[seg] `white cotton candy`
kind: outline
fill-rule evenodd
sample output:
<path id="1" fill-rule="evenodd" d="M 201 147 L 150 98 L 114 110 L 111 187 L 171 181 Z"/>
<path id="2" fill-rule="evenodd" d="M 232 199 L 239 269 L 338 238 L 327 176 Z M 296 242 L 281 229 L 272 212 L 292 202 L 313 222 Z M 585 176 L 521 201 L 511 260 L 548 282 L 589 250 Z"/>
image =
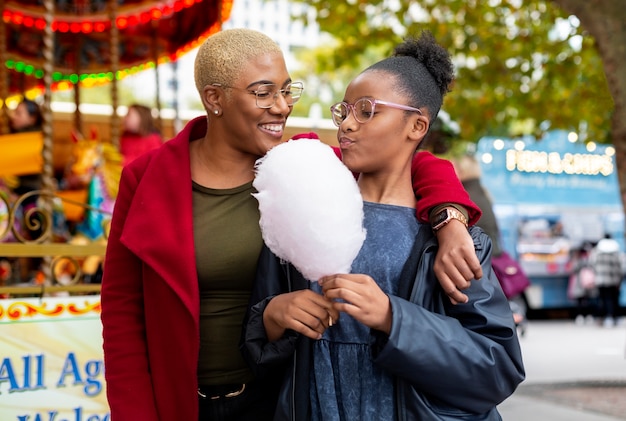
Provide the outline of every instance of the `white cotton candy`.
<path id="1" fill-rule="evenodd" d="M 352 262 L 358 253 L 365 238 L 365 231 L 363 227 L 363 201 L 356 182 L 352 174 L 337 157 L 329 146 L 316 139 L 300 139 L 286 142 L 273 148 L 262 158 L 257 161 L 256 174 L 254 185 L 261 215 L 260 224 L 264 241 L 271 251 L 281 258 L 293 264 L 307 279 L 316 281 L 323 276 L 338 273 L 349 273 Z"/>

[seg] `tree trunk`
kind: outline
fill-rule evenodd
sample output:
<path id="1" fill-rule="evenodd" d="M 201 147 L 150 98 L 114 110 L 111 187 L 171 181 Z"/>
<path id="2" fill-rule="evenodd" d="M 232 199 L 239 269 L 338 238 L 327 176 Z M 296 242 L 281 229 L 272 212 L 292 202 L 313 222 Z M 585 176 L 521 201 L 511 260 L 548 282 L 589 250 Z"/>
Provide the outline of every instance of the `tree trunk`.
<path id="1" fill-rule="evenodd" d="M 616 163 L 622 201 L 626 210 L 626 16 L 623 0 L 552 0 L 564 10 L 576 16 L 580 21 L 584 29 L 588 31 L 595 39 L 599 53 L 602 59 L 606 77 L 615 106 L 611 124 L 611 131 L 612 141 L 616 151 Z"/>

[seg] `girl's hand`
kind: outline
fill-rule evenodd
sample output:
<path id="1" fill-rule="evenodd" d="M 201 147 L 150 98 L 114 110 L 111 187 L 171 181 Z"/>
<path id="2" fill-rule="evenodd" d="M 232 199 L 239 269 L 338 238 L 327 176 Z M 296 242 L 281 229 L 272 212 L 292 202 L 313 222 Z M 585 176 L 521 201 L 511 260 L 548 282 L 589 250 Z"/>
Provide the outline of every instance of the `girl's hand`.
<path id="1" fill-rule="evenodd" d="M 469 300 L 467 296 L 460 291 L 469 287 L 473 279 L 479 280 L 483 275 L 482 269 L 474 248 L 473 240 L 466 227 L 460 221 L 452 220 L 437 232 L 437 238 L 439 243 L 439 247 L 433 268 L 436 276 L 444 290 L 453 304 L 461 303 L 465 303 Z"/>
<path id="2" fill-rule="evenodd" d="M 370 276 L 362 274 L 337 274 L 322 278 L 319 282 L 322 287 L 324 295 L 327 299 L 332 300 L 334 309 L 348 314 L 360 322 L 369 327 L 389 334 L 391 327 L 391 308 L 389 298 Z"/>
<path id="3" fill-rule="evenodd" d="M 333 303 L 321 295 L 311 290 L 302 290 L 289 293 L 281 294 L 271 299 L 264 312 L 263 319 L 268 339 L 273 342 L 283 336 L 285 330 L 290 329 L 295 331 L 312 339 L 320 339 L 325 330 L 339 317 L 338 311 L 333 308 Z"/>

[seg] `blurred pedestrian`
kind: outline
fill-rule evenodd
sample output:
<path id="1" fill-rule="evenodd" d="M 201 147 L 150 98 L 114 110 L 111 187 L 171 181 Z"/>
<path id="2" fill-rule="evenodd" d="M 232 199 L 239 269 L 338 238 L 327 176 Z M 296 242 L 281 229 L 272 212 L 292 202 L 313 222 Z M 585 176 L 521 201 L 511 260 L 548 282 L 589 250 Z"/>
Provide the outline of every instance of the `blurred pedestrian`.
<path id="1" fill-rule="evenodd" d="M 481 227 L 490 238 L 493 246 L 493 257 L 499 256 L 502 252 L 500 241 L 500 233 L 497 220 L 494 212 L 491 198 L 489 193 L 484 187 L 481 182 L 481 172 L 480 165 L 474 156 L 468 155 L 464 155 L 460 157 L 452 160 L 454 167 L 463 186 L 468 193 L 471 199 L 482 211 L 482 215 L 476 223 L 477 226 Z"/>
<path id="2" fill-rule="evenodd" d="M 598 289 L 599 298 L 600 316 L 603 317 L 603 326 L 608 327 L 612 327 L 616 324 L 616 320 L 619 303 L 619 299 L 620 287 L 623 276 L 619 243 L 612 238 L 610 234 L 606 234 L 604 238 L 599 241 L 592 251 L 591 255 L 591 259 L 595 274 L 595 284 Z"/>
<path id="3" fill-rule="evenodd" d="M 482 214 L 476 225 L 482 228 L 490 238 L 493 246 L 492 264 L 505 294 L 507 296 L 514 319 L 522 335 L 525 333 L 527 323 L 526 314 L 527 304 L 523 292 L 528 286 L 530 282 L 517 261 L 501 248 L 501 236 L 497 220 L 493 208 L 493 203 L 489 193 L 481 182 L 481 171 L 480 164 L 475 156 L 467 154 L 453 160 L 454 167 L 461 182 L 472 200 L 481 209 Z"/>
<path id="4" fill-rule="evenodd" d="M 157 148 L 161 146 L 163 142 L 163 138 L 156 124 L 150 108 L 144 105 L 134 103 L 129 106 L 127 113 L 123 121 L 123 132 L 120 141 L 120 152 L 123 157 L 123 165 L 127 165 L 138 157 L 149 151 Z"/>
<path id="5" fill-rule="evenodd" d="M 598 292 L 595 281 L 595 272 L 590 260 L 590 253 L 594 245 L 588 242 L 584 242 L 581 246 L 573 249 L 571 253 L 571 262 L 572 270 L 568 282 L 568 298 L 576 302 L 576 310 L 575 323 L 581 325 L 594 322 L 593 301 L 597 298 Z"/>
<path id="6" fill-rule="evenodd" d="M 9 116 L 11 132 L 16 133 L 38 131 L 42 130 L 43 118 L 41 110 L 37 102 L 24 98 L 17 106 Z"/>
<path id="7" fill-rule="evenodd" d="M 11 133 L 21 133 L 41 131 L 43 122 L 42 112 L 37 102 L 24 98 L 17 106 L 9 116 Z M 16 195 L 20 196 L 32 191 L 41 189 L 42 183 L 42 175 L 38 173 L 18 175 L 18 185 L 13 189 Z M 37 196 L 31 196 L 22 202 L 24 210 L 24 213 L 36 205 Z M 35 235 L 38 233 L 31 233 Z"/>
<path id="8" fill-rule="evenodd" d="M 41 109 L 38 103 L 25 97 L 9 115 L 11 133 L 25 133 L 42 131 L 43 117 Z M 18 215 L 23 215 L 21 226 L 27 240 L 36 240 L 43 235 L 43 228 L 44 221 L 42 215 L 36 211 L 39 195 L 34 193 L 22 199 Z M 40 190 L 42 186 L 42 173 L 31 173 L 17 176 L 17 185 L 13 187 L 13 192 L 18 198 L 32 192 Z M 18 258 L 21 280 L 28 282 L 36 279 L 40 273 L 42 258 Z"/>

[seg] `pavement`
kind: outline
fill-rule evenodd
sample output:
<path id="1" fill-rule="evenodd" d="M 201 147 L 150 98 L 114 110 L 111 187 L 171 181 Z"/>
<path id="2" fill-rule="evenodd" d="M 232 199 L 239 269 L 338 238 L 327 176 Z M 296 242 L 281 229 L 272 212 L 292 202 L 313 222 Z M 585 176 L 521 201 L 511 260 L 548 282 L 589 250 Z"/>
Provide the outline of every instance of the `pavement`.
<path id="1" fill-rule="evenodd" d="M 542 385 L 538 387 L 523 385 L 512 396 L 498 407 L 504 421 L 524 421 L 528 420 L 537 421 L 609 421 L 626 420 L 626 382 L 603 386 L 599 382 L 595 384 L 587 384 L 581 383 Z"/>
<path id="2" fill-rule="evenodd" d="M 594 323 L 583 325 L 577 325 L 571 320 L 545 321 L 529 321 L 524 334 L 520 339 L 527 377 L 512 396 L 507 399 L 498 407 L 504 421 L 609 421 L 626 420 L 626 319 L 621 319 L 616 327 L 606 328 Z"/>

